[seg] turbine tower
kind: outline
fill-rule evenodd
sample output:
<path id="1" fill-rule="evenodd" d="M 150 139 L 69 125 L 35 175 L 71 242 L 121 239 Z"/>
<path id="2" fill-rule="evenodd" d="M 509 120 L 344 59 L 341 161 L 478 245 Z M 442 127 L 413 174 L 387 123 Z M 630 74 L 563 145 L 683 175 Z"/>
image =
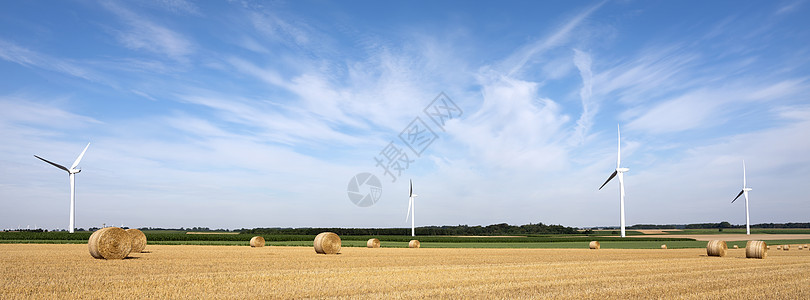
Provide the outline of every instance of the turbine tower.
<path id="1" fill-rule="evenodd" d="M 414 205 L 414 199 L 419 195 L 417 195 L 413 193 L 413 189 L 412 180 L 410 180 L 409 200 L 408 213 L 406 216 L 406 223 L 409 215 L 411 218 L 411 230 L 412 236 L 415 236 L 414 216 L 415 212 Z"/>
<path id="2" fill-rule="evenodd" d="M 615 177 L 618 175 L 618 178 L 620 186 L 620 217 L 621 233 L 621 237 L 625 237 L 625 207 L 624 203 L 625 193 L 623 174 L 624 173 L 629 171 L 629 168 L 621 168 L 621 148 L 620 129 L 617 124 L 618 138 L 618 150 L 617 167 L 607 180 L 601 187 L 600 185 L 599 191 L 603 187 Z"/>
<path id="3" fill-rule="evenodd" d="M 752 190 L 752 188 L 748 188 L 746 184 L 745 166 L 744 159 L 743 162 L 743 188 L 738 194 L 732 201 L 733 204 L 741 195 L 744 195 L 745 200 L 746 214 L 746 234 L 750 236 L 750 229 L 749 206 L 749 201 L 748 192 Z"/>
<path id="4" fill-rule="evenodd" d="M 61 165 L 47 160 L 34 154 L 35 157 L 52 165 L 67 172 L 68 172 L 70 181 L 70 214 L 69 229 L 69 233 L 74 233 L 75 215 L 75 174 L 80 173 L 82 169 L 76 168 L 80 162 L 84 155 L 90 144 L 89 142 L 87 145 L 69 169 Z"/>

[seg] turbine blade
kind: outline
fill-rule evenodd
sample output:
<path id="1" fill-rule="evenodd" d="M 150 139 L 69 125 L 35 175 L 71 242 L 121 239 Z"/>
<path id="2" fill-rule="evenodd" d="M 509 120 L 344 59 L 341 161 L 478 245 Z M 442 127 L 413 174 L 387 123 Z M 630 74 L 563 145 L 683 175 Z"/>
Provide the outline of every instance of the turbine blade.
<path id="1" fill-rule="evenodd" d="M 71 169 L 75 168 L 80 162 L 84 155 L 90 144 L 89 142 L 82 152 L 75 161 L 71 167 Z"/>
<path id="2" fill-rule="evenodd" d="M 744 191 L 745 190 L 741 190 L 738 194 L 733 200 L 731 203 L 734 203 L 742 194 L 743 196 Z"/>
<path id="3" fill-rule="evenodd" d="M 600 190 L 617 175 L 618 171 L 614 171 L 607 180 L 602 186 L 600 186 L 599 190 Z"/>
<path id="4" fill-rule="evenodd" d="M 410 184 L 409 197 L 412 197 L 413 195 L 413 191 L 412 180 L 409 180 Z"/>
<path id="5" fill-rule="evenodd" d="M 413 205 L 413 198 L 409 198 L 408 212 L 407 212 L 405 221 L 407 222 L 409 217 L 410 217 L 411 212 Z"/>
<path id="6" fill-rule="evenodd" d="M 56 167 L 66 171 L 69 173 L 70 171 L 65 167 L 61 165 L 47 160 L 43 158 L 36 155 L 34 155 L 35 157 L 52 165 Z"/>
<path id="7" fill-rule="evenodd" d="M 743 159 L 743 176 L 744 174 L 743 179 L 743 188 L 746 188 L 746 177 L 745 164 Z"/>

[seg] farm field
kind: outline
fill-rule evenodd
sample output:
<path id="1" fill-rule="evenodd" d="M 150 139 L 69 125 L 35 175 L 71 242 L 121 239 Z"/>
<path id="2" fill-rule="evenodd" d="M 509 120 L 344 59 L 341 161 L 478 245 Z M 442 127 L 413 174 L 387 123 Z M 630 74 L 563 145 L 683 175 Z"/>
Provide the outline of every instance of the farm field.
<path id="1" fill-rule="evenodd" d="M 744 233 L 739 234 L 671 234 L 655 235 L 633 236 L 629 236 L 629 238 L 643 237 L 650 238 L 687 238 L 699 241 L 721 240 L 726 241 L 764 240 L 788 240 L 792 239 L 801 240 L 806 240 L 810 239 L 810 234 L 755 234 L 747 235 Z"/>
<path id="2" fill-rule="evenodd" d="M 810 250 L 769 251 L 767 259 L 745 259 L 744 249 L 729 249 L 726 257 L 707 257 L 704 249 L 599 249 L 471 249 L 343 248 L 340 255 L 317 255 L 311 247 L 272 247 L 252 248 L 241 246 L 148 245 L 145 253 L 132 254 L 125 260 L 98 260 L 90 257 L 86 244 L 0 244 L 0 299 L 34 298 L 278 298 L 413 298 L 428 297 L 451 298 L 575 298 L 589 297 L 608 298 L 751 298 L 778 297 L 799 298 L 810 293 L 810 277 L 802 276 L 810 267 Z"/>

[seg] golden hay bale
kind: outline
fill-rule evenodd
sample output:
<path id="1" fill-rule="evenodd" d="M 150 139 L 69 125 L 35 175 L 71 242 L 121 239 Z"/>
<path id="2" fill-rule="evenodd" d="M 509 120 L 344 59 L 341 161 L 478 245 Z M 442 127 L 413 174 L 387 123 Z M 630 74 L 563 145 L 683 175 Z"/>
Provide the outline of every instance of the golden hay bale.
<path id="1" fill-rule="evenodd" d="M 93 232 L 88 240 L 88 246 L 90 254 L 95 258 L 99 259 L 103 259 L 103 258 L 99 253 L 97 249 L 97 245 L 95 241 L 97 238 L 101 230 L 96 230 L 98 231 Z"/>
<path id="2" fill-rule="evenodd" d="M 739 248 L 738 245 L 733 245 L 734 250 L 735 249 L 738 249 Z"/>
<path id="3" fill-rule="evenodd" d="M 662 244 L 664 245 L 661 245 L 661 249 L 667 249 L 667 245 L 666 244 Z"/>
<path id="4" fill-rule="evenodd" d="M 601 248 L 600 243 L 599 241 L 591 241 L 589 245 L 589 248 L 592 249 L 599 249 Z"/>
<path id="5" fill-rule="evenodd" d="M 409 243 L 408 247 L 411 248 L 420 248 L 420 242 L 417 240 L 410 240 Z"/>
<path id="6" fill-rule="evenodd" d="M 783 245 L 783 250 L 785 251 L 789 251 L 790 249 L 790 245 Z"/>
<path id="7" fill-rule="evenodd" d="M 777 250 L 781 250 L 782 248 L 781 244 L 780 246 L 779 244 L 777 247 Z"/>
<path id="8" fill-rule="evenodd" d="M 265 239 L 261 236 L 255 236 L 251 238 L 250 242 L 250 246 L 253 247 L 261 247 L 265 246 Z"/>
<path id="9" fill-rule="evenodd" d="M 316 253 L 323 254 L 336 254 L 340 251 L 341 247 L 341 241 L 340 237 L 336 234 L 331 232 L 324 232 L 317 235 L 314 241 L 314 246 Z"/>
<path id="10" fill-rule="evenodd" d="M 131 244 L 132 250 L 131 248 L 131 253 L 140 253 L 144 250 L 147 243 L 147 239 L 144 233 L 138 229 L 133 228 L 131 229 L 127 229 L 126 231 L 130 236 L 132 240 Z"/>
<path id="11" fill-rule="evenodd" d="M 101 259 L 123 259 L 129 254 L 132 248 L 132 239 L 130 235 L 127 231 L 117 227 L 106 227 L 93 233 L 88 241 L 89 252 L 94 258 Z"/>
<path id="12" fill-rule="evenodd" d="M 367 240 L 367 247 L 370 248 L 380 248 L 380 243 L 379 239 L 375 238 L 374 238 Z"/>
<path id="13" fill-rule="evenodd" d="M 711 240 L 707 245 L 707 255 L 710 256 L 715 256 L 722 257 L 726 255 L 727 249 L 727 245 L 725 241 L 719 240 Z"/>
<path id="14" fill-rule="evenodd" d="M 748 241 L 746 245 L 746 258 L 756 258 L 763 259 L 767 257 L 767 244 L 763 241 Z"/>

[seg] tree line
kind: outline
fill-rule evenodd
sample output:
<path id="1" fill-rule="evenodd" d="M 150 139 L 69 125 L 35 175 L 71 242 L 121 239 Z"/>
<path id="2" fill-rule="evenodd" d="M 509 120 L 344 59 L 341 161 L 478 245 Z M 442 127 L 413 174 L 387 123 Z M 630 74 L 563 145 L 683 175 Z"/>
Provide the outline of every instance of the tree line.
<path id="1" fill-rule="evenodd" d="M 419 235 L 450 235 L 448 236 L 462 235 L 466 236 L 475 235 L 519 235 L 542 234 L 576 234 L 580 232 L 575 228 L 558 225 L 546 225 L 542 223 L 521 225 L 520 226 L 510 225 L 506 223 L 501 223 L 485 226 L 470 226 L 466 225 L 448 226 L 431 226 L 417 227 L 416 230 Z M 253 228 L 255 229 L 244 230 L 240 233 L 255 234 L 307 235 L 316 235 L 322 232 L 327 231 L 333 232 L 339 235 L 411 235 L 411 228 Z"/>

